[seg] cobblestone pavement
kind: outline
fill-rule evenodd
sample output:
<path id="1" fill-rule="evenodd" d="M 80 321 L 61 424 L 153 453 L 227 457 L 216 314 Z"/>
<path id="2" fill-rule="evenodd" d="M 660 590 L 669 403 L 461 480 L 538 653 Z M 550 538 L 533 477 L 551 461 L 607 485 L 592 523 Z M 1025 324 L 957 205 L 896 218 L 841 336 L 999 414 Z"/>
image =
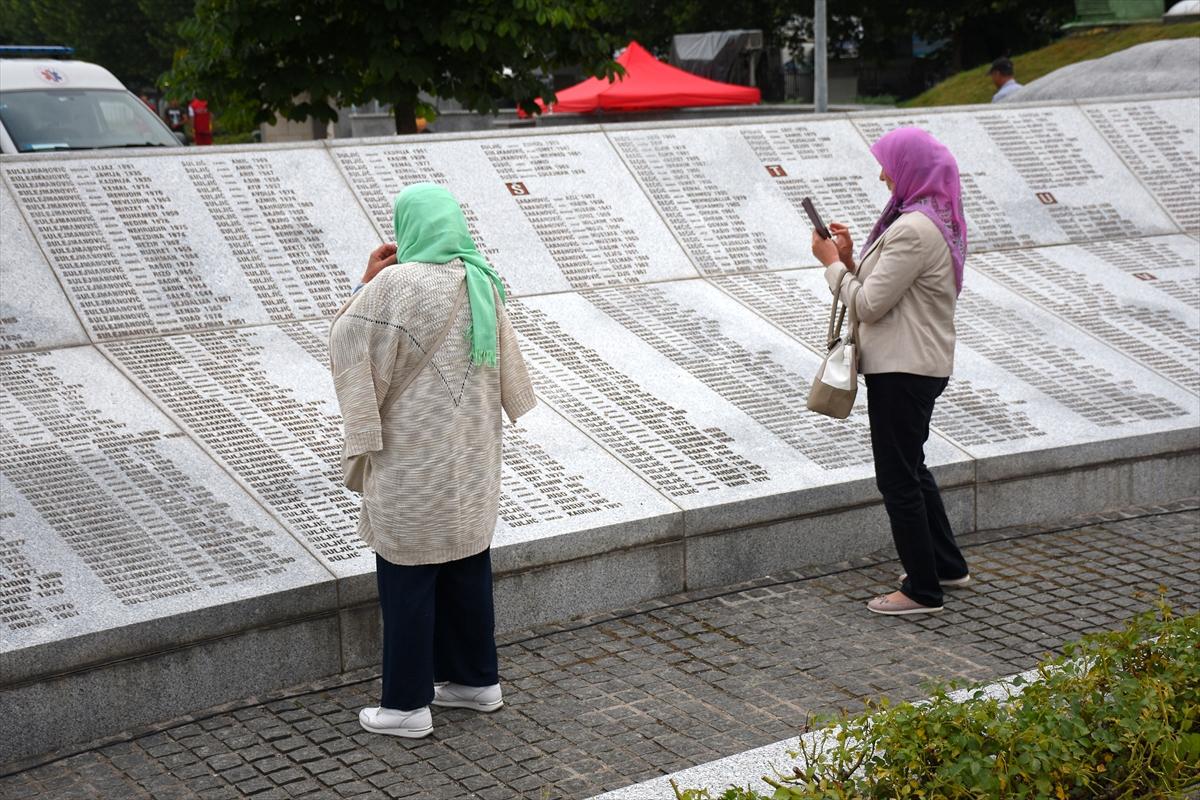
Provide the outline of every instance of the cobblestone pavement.
<path id="1" fill-rule="evenodd" d="M 367 734 L 358 727 L 356 709 L 378 702 L 378 676 L 365 671 L 226 706 L 117 737 L 41 764 L 0 768 L 0 798 L 338 798 L 581 798 L 785 738 L 800 731 L 808 714 L 859 708 L 864 697 L 916 698 L 926 694 L 922 683 L 934 678 L 989 679 L 1027 669 L 1045 652 L 1088 631 L 1107 629 L 1151 604 L 1157 586 L 1167 586 L 1178 609 L 1200 596 L 1200 514 L 1195 500 L 1165 507 L 1131 509 L 1042 528 L 1027 527 L 967 536 L 961 540 L 977 583 L 949 595 L 945 613 L 915 620 L 867 614 L 863 602 L 895 582 L 897 567 L 890 553 L 818 570 L 781 574 L 747 584 L 668 597 L 636 608 L 505 636 L 499 654 L 507 706 L 494 715 L 435 708 L 435 734 L 417 742 Z"/>

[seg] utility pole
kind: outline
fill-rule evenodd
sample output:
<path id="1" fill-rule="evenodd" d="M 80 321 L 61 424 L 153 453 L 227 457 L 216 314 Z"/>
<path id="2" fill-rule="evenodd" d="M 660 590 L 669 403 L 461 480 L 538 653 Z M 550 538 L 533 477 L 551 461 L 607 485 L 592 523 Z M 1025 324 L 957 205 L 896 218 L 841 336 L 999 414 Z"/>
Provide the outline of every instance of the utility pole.
<path id="1" fill-rule="evenodd" d="M 827 51 L 827 26 L 826 22 L 827 0 L 814 0 L 814 17 L 813 22 L 814 44 L 814 112 L 821 113 L 828 111 L 828 74 Z"/>

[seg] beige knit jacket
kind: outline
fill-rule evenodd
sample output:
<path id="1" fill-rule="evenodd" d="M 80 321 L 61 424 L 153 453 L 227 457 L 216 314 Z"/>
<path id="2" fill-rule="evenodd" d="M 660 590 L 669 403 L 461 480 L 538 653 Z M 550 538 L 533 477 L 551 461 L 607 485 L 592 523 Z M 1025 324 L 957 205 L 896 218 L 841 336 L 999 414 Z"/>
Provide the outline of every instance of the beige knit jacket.
<path id="1" fill-rule="evenodd" d="M 899 372 L 936 377 L 949 377 L 953 371 L 956 334 L 954 321 L 957 295 L 953 262 L 948 246 L 938 227 L 921 212 L 908 212 L 896 219 L 863 257 L 856 272 L 841 283 L 843 301 L 848 302 L 853 294 L 860 323 L 859 334 L 860 371 L 864 374 Z M 836 262 L 825 269 L 825 277 L 832 291 L 846 269 Z"/>
<path id="2" fill-rule="evenodd" d="M 477 554 L 489 548 L 497 519 L 501 478 L 502 408 L 513 422 L 537 404 L 514 331 L 501 303 L 497 302 L 497 367 L 472 365 L 467 334 L 471 319 L 462 261 L 445 264 L 399 264 L 384 269 L 340 310 L 330 329 L 330 362 L 345 429 L 343 464 L 367 458 L 358 535 L 388 562 L 403 565 L 443 563 Z M 453 311 L 455 321 L 429 364 L 413 374 Z"/>

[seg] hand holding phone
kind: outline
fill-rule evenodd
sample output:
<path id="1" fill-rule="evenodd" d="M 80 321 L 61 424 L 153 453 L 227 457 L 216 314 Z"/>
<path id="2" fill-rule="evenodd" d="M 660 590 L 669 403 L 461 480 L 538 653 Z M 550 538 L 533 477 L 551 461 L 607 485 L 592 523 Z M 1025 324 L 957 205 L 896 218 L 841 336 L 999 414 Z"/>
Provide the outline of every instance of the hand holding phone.
<path id="1" fill-rule="evenodd" d="M 840 261 L 845 265 L 850 272 L 855 272 L 856 268 L 854 257 L 854 247 L 852 238 L 846 225 L 836 222 L 831 222 L 828 226 L 837 249 Z"/>
<path id="2" fill-rule="evenodd" d="M 828 239 L 832 238 L 830 232 L 821 219 L 809 197 L 804 197 L 802 200 L 802 205 L 810 220 L 816 233 L 824 239 Z"/>

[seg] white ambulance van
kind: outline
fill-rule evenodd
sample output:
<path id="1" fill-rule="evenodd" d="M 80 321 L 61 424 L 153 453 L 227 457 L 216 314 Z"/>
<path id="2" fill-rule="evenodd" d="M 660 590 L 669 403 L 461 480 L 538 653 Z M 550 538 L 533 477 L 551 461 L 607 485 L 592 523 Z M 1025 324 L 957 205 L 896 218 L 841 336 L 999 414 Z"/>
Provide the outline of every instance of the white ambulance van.
<path id="1" fill-rule="evenodd" d="M 129 147 L 179 147 L 181 143 L 157 115 L 108 71 L 97 65 L 81 61 L 32 58 L 0 58 L 0 153 L 4 154 Z"/>

